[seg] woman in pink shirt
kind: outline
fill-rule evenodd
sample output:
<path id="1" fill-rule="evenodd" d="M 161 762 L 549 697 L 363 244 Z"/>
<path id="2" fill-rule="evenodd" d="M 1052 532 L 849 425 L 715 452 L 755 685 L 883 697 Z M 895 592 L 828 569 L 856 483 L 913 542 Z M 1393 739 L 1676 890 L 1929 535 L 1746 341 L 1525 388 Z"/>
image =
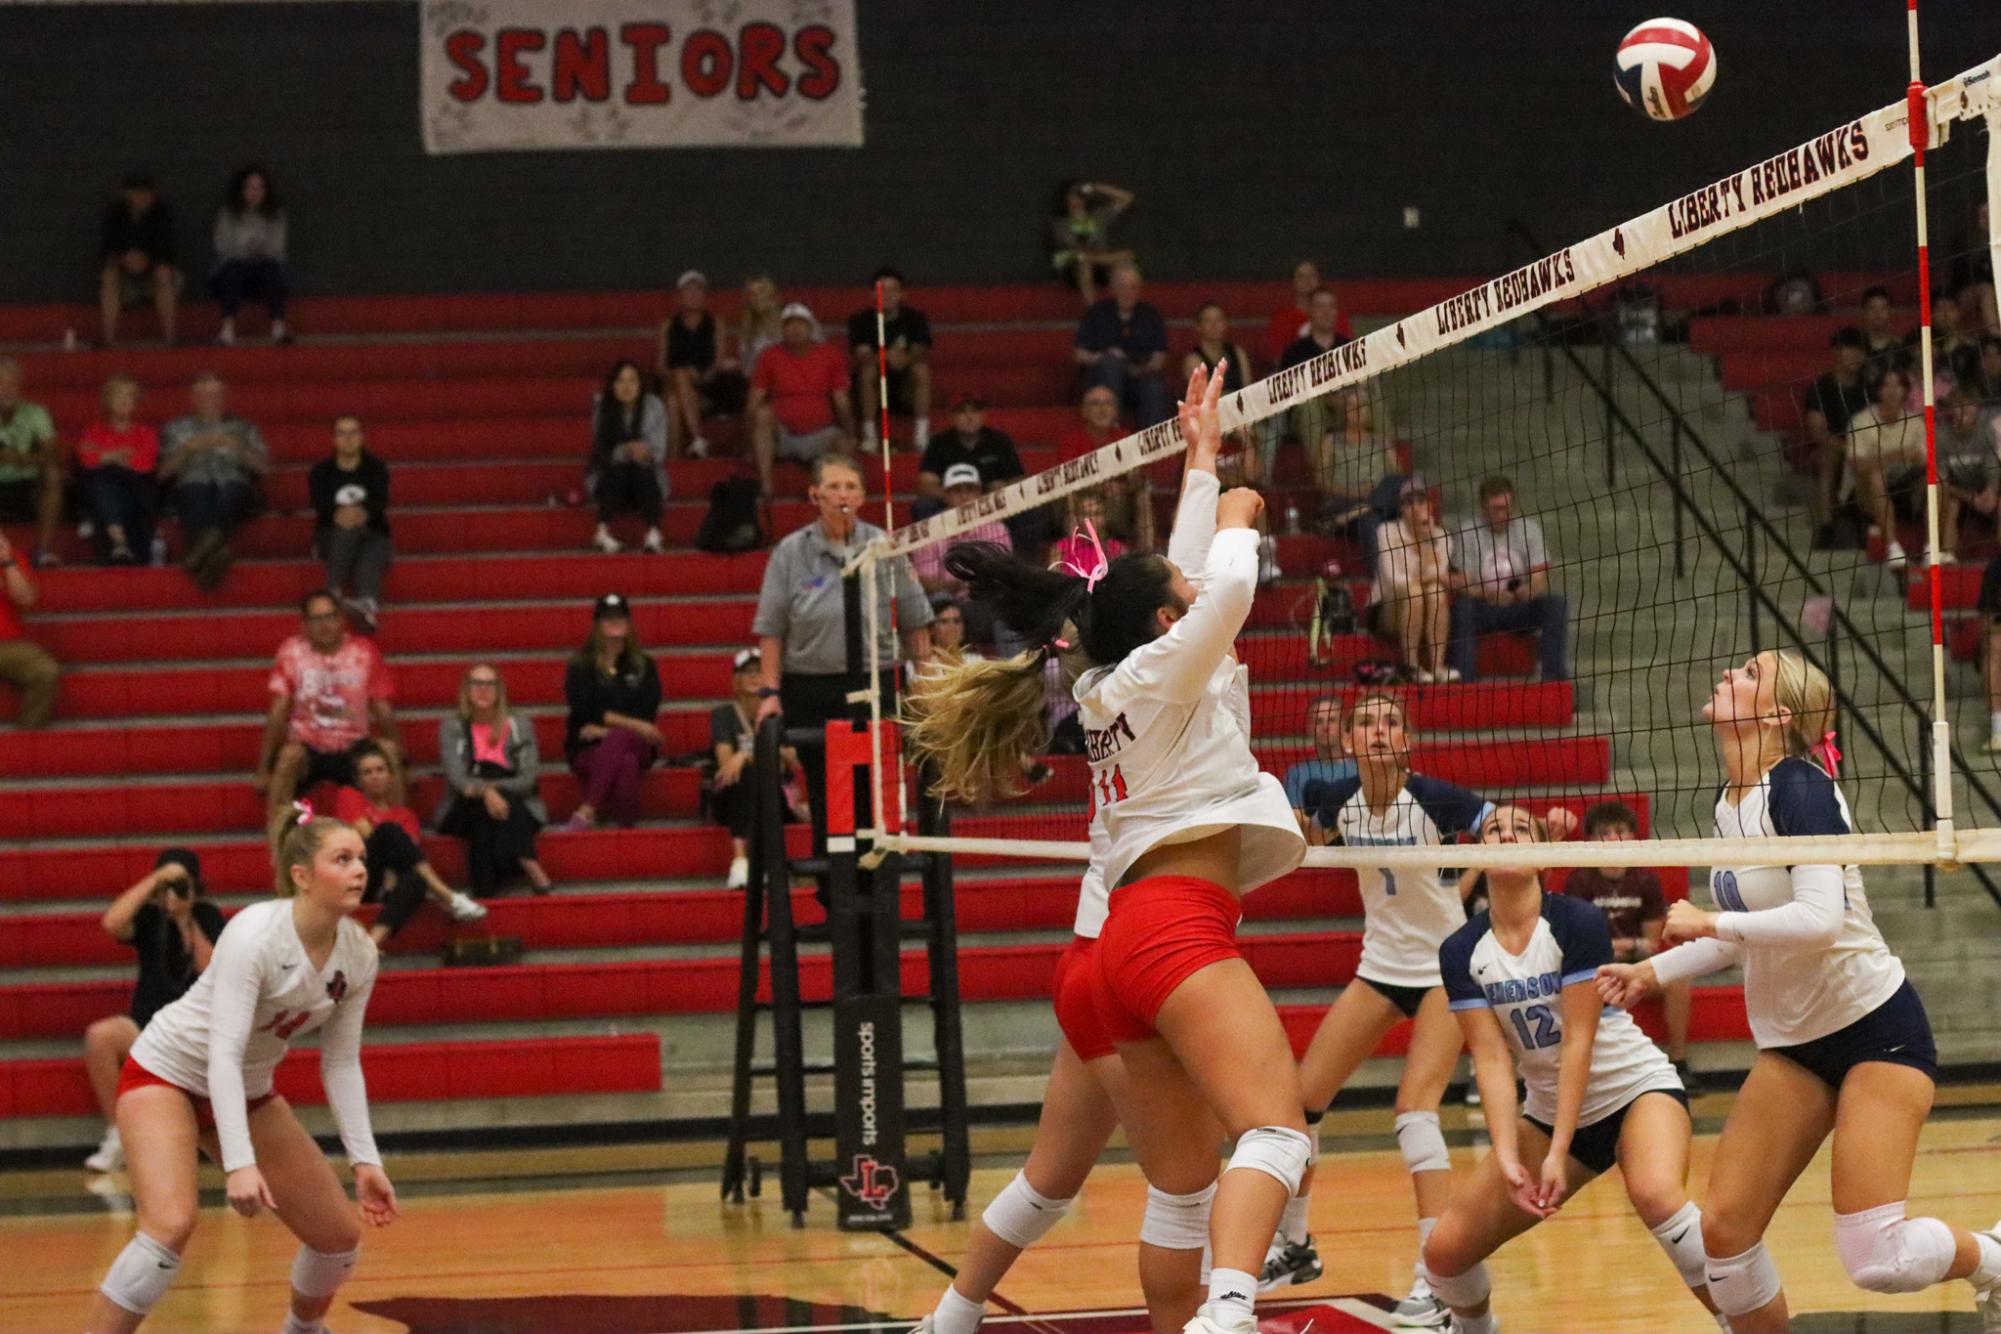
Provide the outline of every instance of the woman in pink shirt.
<path id="1" fill-rule="evenodd" d="M 132 565 L 150 551 L 159 496 L 154 478 L 160 449 L 157 430 L 134 420 L 140 396 L 139 382 L 122 372 L 107 379 L 101 392 L 102 419 L 84 428 L 76 449 L 85 504 L 97 536 L 101 561 L 116 565 Z"/>

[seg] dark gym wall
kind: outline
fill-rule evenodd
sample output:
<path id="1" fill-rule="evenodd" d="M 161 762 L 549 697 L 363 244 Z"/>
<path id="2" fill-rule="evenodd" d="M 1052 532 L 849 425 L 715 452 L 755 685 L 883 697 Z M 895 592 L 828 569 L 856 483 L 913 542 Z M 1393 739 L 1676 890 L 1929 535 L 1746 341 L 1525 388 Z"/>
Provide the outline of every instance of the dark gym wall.
<path id="1" fill-rule="evenodd" d="M 291 209 L 293 258 L 308 293 L 660 287 L 691 263 L 728 285 L 755 268 L 792 283 L 853 282 L 887 259 L 921 282 L 1015 281 L 1043 276 L 1042 219 L 1056 181 L 1098 175 L 1134 188 L 1141 200 L 1120 232 L 1156 276 L 1250 277 L 1280 273 L 1294 255 L 1318 255 L 1333 274 L 1488 273 L 1520 259 L 1504 225 L 1520 216 L 1554 244 L 1599 228 L 1899 96 L 1906 81 L 1903 4 L 1887 0 L 1667 0 L 1668 11 L 1702 25 L 1719 50 L 1720 78 L 1708 105 L 1687 123 L 1659 127 L 1625 110 L 1611 84 L 1613 47 L 1657 0 L 1284 0 L 858 1 L 868 146 L 860 150 L 624 151 L 425 157 L 417 137 L 417 4 L 354 0 L 345 3 L 0 5 L 0 301 L 86 299 L 92 294 L 96 212 L 127 165 L 149 165 L 180 212 L 187 266 L 197 277 L 208 262 L 207 229 L 226 174 L 244 159 L 267 162 Z M 1940 78 L 2001 52 L 2001 5 L 1952 0 L 1926 5 L 1926 76 Z M 1419 229 L 1404 229 L 1404 206 L 1420 209 Z"/>

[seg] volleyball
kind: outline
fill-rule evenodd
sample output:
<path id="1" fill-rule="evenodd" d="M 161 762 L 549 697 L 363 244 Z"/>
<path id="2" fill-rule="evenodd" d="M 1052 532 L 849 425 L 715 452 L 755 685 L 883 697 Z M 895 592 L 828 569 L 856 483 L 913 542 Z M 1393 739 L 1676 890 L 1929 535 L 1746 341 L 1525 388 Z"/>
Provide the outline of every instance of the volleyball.
<path id="1" fill-rule="evenodd" d="M 1672 121 L 1684 118 L 1699 108 L 1713 86 L 1717 71 L 1717 57 L 1707 37 L 1695 26 L 1679 19 L 1659 18 L 1644 21 L 1624 36 L 1615 57 L 1615 83 L 1625 103 L 1655 121 Z"/>

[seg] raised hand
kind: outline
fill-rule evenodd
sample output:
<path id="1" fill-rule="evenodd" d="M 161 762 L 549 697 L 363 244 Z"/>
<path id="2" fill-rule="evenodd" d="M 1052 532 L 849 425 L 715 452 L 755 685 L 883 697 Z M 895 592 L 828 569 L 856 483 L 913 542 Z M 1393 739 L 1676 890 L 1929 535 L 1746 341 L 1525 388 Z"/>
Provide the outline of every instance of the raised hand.
<path id="1" fill-rule="evenodd" d="M 1184 399 L 1178 405 L 1178 422 L 1189 452 L 1188 464 L 1213 470 L 1222 442 L 1218 407 L 1228 362 L 1223 359 L 1212 372 L 1198 364 L 1191 373 Z"/>

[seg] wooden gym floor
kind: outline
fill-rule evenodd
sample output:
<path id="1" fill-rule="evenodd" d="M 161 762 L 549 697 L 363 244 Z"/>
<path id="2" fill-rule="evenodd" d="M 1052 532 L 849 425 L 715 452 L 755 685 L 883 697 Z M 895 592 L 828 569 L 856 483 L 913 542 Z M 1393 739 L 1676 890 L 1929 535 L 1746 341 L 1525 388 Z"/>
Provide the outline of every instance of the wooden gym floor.
<path id="1" fill-rule="evenodd" d="M 838 1233 L 829 1201 L 816 1197 L 806 1229 L 794 1230 L 775 1201 L 776 1182 L 744 1207 L 719 1202 L 707 1144 L 390 1157 L 404 1205 L 400 1223 L 366 1237 L 362 1261 L 329 1318 L 337 1334 L 691 1334 L 714 1331 L 902 1331 L 932 1306 L 968 1234 L 920 1187 L 914 1227 L 899 1235 Z M 1608 1177 L 1574 1198 L 1559 1215 L 1491 1260 L 1499 1319 L 1508 1333 L 1713 1330 Z M 1408 1286 L 1414 1241 L 1409 1189 L 1382 1110 L 1331 1116 L 1312 1219 L 1327 1275 L 1260 1306 L 1268 1334 L 1351 1334 L 1390 1326 L 1381 1309 Z M 78 1330 L 92 1290 L 133 1226 L 119 1176 L 88 1192 L 79 1173 L 41 1171 L 0 1176 L 0 1333 L 41 1334 Z M 1145 1188 L 1135 1168 L 1120 1160 L 1101 1167 L 1068 1217 L 1007 1277 L 985 1328 L 993 1334 L 1120 1334 L 1146 1328 L 1137 1306 L 1132 1249 Z M 1865 1294 L 1849 1284 L 1834 1255 L 1825 1152 L 1794 1189 L 1768 1238 L 1788 1283 L 1799 1332 L 1959 1334 L 1979 1329 L 1964 1283 L 1902 1298 Z M 279 1326 L 294 1241 L 269 1217 L 250 1221 L 207 1207 L 179 1281 L 146 1329 L 263 1334 Z M 1912 1209 L 1982 1228 L 2001 1216 L 2001 1086 L 1945 1088 L 1918 1157 Z M 979 1132 L 972 1212 L 1006 1182 L 1026 1145 L 1026 1130 Z M 1691 1180 L 1699 1197 L 1727 1096 L 1701 1099 Z M 1477 1113 L 1447 1113 L 1459 1164 L 1485 1151 Z"/>

